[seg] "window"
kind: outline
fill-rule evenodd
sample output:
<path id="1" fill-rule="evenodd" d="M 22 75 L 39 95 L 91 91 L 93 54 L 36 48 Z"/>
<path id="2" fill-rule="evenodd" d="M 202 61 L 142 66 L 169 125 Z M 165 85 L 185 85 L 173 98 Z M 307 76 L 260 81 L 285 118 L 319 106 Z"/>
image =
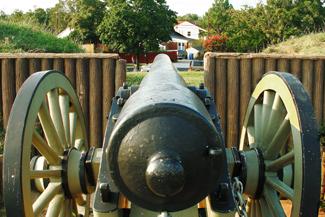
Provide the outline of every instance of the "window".
<path id="1" fill-rule="evenodd" d="M 187 33 L 188 38 L 189 37 L 191 36 L 191 32 L 189 30 Z"/>

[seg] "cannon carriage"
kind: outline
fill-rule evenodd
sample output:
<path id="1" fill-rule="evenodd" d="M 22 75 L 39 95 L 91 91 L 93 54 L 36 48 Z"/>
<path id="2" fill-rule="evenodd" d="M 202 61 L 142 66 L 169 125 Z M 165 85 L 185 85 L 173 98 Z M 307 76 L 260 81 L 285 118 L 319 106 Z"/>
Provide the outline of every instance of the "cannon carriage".
<path id="1" fill-rule="evenodd" d="M 304 217 L 317 216 L 320 184 L 320 152 L 317 126 L 310 100 L 299 81 L 293 76 L 287 73 L 271 72 L 265 75 L 255 89 L 250 100 L 244 121 L 239 148 L 225 149 L 219 117 L 212 98 L 204 86 L 197 87 L 187 86 L 176 70 L 167 56 L 159 55 L 139 87 L 128 87 L 125 83 L 113 98 L 102 148 L 95 148 L 88 143 L 86 129 L 82 111 L 75 92 L 67 79 L 60 72 L 52 71 L 34 73 L 24 84 L 18 93 L 10 115 L 5 142 L 4 165 L 4 197 L 7 216 L 61 216 L 154 217 L 158 216 L 187 217 L 247 216 L 254 217 L 269 217 L 287 216 L 281 201 L 289 201 L 288 209 L 293 217 Z"/>

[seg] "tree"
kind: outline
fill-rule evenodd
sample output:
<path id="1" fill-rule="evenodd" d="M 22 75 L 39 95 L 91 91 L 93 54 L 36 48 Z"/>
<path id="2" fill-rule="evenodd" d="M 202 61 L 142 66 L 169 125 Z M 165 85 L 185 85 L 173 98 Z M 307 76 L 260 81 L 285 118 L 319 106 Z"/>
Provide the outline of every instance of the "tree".
<path id="1" fill-rule="evenodd" d="M 200 19 L 200 18 L 197 14 L 189 13 L 190 14 L 186 14 L 182 16 L 178 16 L 177 19 L 177 21 L 186 21 L 190 22 L 194 24 L 198 24 L 198 23 Z"/>
<path id="2" fill-rule="evenodd" d="M 71 14 L 73 13 L 73 9 L 71 6 L 71 2 L 73 2 L 73 0 L 59 0 L 59 1 L 54 7 L 49 9 L 48 12 L 49 16 L 50 16 L 48 25 L 53 33 L 57 34 L 66 29 L 71 20 Z"/>
<path id="3" fill-rule="evenodd" d="M 229 0 L 215 0 L 214 4 L 212 6 L 205 15 L 204 15 L 202 24 L 204 28 L 208 29 L 210 34 L 221 34 L 225 33 L 230 26 L 231 20 L 232 19 L 231 14 L 232 9 L 233 11 L 233 7 L 229 2 Z"/>
<path id="4" fill-rule="evenodd" d="M 72 15 L 72 17 L 70 25 L 74 30 L 71 35 L 71 38 L 75 39 L 75 40 L 80 42 L 97 43 L 99 42 L 99 37 L 95 29 L 99 26 L 104 16 L 105 10 L 105 3 L 99 0 L 76 0 L 75 5 L 75 11 Z"/>
<path id="5" fill-rule="evenodd" d="M 170 34 L 173 30 L 173 27 L 176 22 L 176 13 L 168 8 L 165 0 L 108 0 L 108 11 L 98 29 L 100 36 L 100 40 L 109 46 L 110 49 L 120 52 L 128 52 L 136 54 L 136 60 L 138 70 L 139 68 L 139 58 L 140 54 L 150 51 L 154 51 L 159 49 L 159 43 L 170 40 Z"/>

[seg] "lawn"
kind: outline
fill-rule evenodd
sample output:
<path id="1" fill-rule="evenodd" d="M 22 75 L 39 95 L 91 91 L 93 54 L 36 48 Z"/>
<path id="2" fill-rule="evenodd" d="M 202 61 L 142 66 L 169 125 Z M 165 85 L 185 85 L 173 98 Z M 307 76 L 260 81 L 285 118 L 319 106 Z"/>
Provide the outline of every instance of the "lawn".
<path id="1" fill-rule="evenodd" d="M 184 79 L 188 85 L 200 86 L 200 83 L 204 83 L 204 72 L 202 71 L 187 71 L 183 72 L 180 72 L 180 74 Z M 139 85 L 141 82 L 143 78 L 147 73 L 145 72 L 129 72 L 127 75 L 127 82 L 130 86 L 133 85 Z"/>

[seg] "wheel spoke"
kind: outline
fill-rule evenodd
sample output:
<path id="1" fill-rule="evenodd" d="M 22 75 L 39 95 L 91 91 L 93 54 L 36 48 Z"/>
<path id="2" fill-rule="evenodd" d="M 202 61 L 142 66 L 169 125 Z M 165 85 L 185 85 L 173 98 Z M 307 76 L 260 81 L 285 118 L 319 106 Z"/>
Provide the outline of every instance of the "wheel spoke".
<path id="1" fill-rule="evenodd" d="M 255 134 L 255 138 L 256 146 L 259 147 L 260 147 L 262 139 L 262 127 L 261 129 L 262 122 L 261 117 L 262 119 L 262 105 L 260 104 L 256 104 L 254 107 L 254 122 Z"/>
<path id="2" fill-rule="evenodd" d="M 32 170 L 31 172 L 30 170 L 30 175 L 31 179 L 42 178 L 60 178 L 61 176 L 61 174 L 62 170 Z"/>
<path id="3" fill-rule="evenodd" d="M 60 195 L 56 195 L 52 201 L 51 201 L 47 210 L 46 217 L 58 217 L 60 213 L 62 206 L 64 203 L 64 197 L 61 193 Z"/>
<path id="4" fill-rule="evenodd" d="M 257 199 L 256 201 L 256 205 L 255 206 L 256 212 L 256 216 L 258 217 L 262 217 L 261 208 L 261 207 Z"/>
<path id="5" fill-rule="evenodd" d="M 43 101 L 43 102 L 40 109 L 38 113 L 38 116 L 40 120 L 42 127 L 48 143 L 59 155 L 63 152 L 63 149 L 60 143 L 60 140 L 53 123 L 49 113 L 47 105 L 45 101 Z"/>
<path id="6" fill-rule="evenodd" d="M 251 148 L 254 143 L 255 145 L 255 131 L 254 127 L 250 126 L 247 128 L 247 133 L 249 145 Z"/>
<path id="7" fill-rule="evenodd" d="M 280 94 L 275 94 L 275 96 L 273 102 L 272 109 L 270 113 L 267 125 L 264 131 L 265 132 L 264 141 L 270 141 L 275 134 L 277 129 L 278 129 L 282 122 L 286 114 L 286 111 L 282 101 L 279 95 Z"/>
<path id="8" fill-rule="evenodd" d="M 61 112 L 61 114 L 63 122 L 64 130 L 66 138 L 66 140 L 71 146 L 70 139 L 70 133 L 69 116 L 69 110 L 70 104 L 69 106 L 70 101 L 69 100 L 69 96 L 65 95 L 60 95 L 59 98 L 59 104 Z"/>
<path id="9" fill-rule="evenodd" d="M 84 139 L 79 139 L 75 140 L 75 145 L 74 146 L 77 150 L 82 151 L 84 148 Z"/>
<path id="10" fill-rule="evenodd" d="M 268 217 L 272 216 L 272 215 L 271 211 L 264 198 L 260 198 L 258 202 L 261 208 L 261 217 Z"/>
<path id="11" fill-rule="evenodd" d="M 47 93 L 47 97 L 49 106 L 50 115 L 59 137 L 63 146 L 63 148 L 67 148 L 68 146 L 68 144 L 65 136 L 63 123 L 62 120 L 61 112 L 59 104 L 58 91 L 59 90 L 55 89 Z"/>
<path id="12" fill-rule="evenodd" d="M 280 193 L 284 196 L 292 201 L 294 196 L 294 190 L 288 186 L 283 182 L 278 179 L 278 177 L 266 177 L 266 183 L 275 190 Z"/>
<path id="13" fill-rule="evenodd" d="M 249 210 L 250 214 L 251 217 L 256 217 L 255 210 L 256 200 L 252 200 L 251 205 Z"/>
<path id="14" fill-rule="evenodd" d="M 286 216 L 284 212 L 283 208 L 280 202 L 280 200 L 276 192 L 268 187 L 266 185 L 264 188 L 264 196 L 267 203 L 269 207 L 270 208 L 273 215 L 273 217 L 284 217 Z"/>
<path id="15" fill-rule="evenodd" d="M 288 165 L 293 163 L 294 161 L 294 150 L 292 150 L 286 154 L 275 160 L 270 162 L 266 162 L 266 171 L 269 171 L 276 172 L 281 169 Z"/>
<path id="16" fill-rule="evenodd" d="M 61 161 L 61 160 L 57 154 L 46 142 L 40 135 L 36 130 L 33 132 L 32 142 L 34 146 L 46 159 L 50 165 L 59 165 Z"/>
<path id="17" fill-rule="evenodd" d="M 70 144 L 73 144 L 71 145 L 75 144 L 76 127 L 77 123 L 77 114 L 75 112 L 71 112 L 69 113 L 70 127 Z"/>
<path id="18" fill-rule="evenodd" d="M 35 216 L 39 216 L 39 215 L 42 211 L 49 203 L 61 190 L 61 183 L 50 183 L 46 189 L 41 194 L 36 200 L 33 204 L 33 211 L 35 215 Z"/>
<path id="19" fill-rule="evenodd" d="M 286 143 L 290 134 L 291 129 L 290 124 L 289 116 L 288 114 L 282 122 L 274 137 L 268 147 L 264 155 L 265 159 L 273 159 L 277 157 L 279 153 L 282 148 Z"/>
<path id="20" fill-rule="evenodd" d="M 267 133 L 266 129 L 269 121 L 270 114 L 272 110 L 272 107 L 274 99 L 274 93 L 270 91 L 266 91 L 265 90 L 263 99 L 262 116 L 262 133 L 263 141 L 262 139 L 263 146 L 265 145 L 264 140 L 265 142 L 265 134 Z"/>

